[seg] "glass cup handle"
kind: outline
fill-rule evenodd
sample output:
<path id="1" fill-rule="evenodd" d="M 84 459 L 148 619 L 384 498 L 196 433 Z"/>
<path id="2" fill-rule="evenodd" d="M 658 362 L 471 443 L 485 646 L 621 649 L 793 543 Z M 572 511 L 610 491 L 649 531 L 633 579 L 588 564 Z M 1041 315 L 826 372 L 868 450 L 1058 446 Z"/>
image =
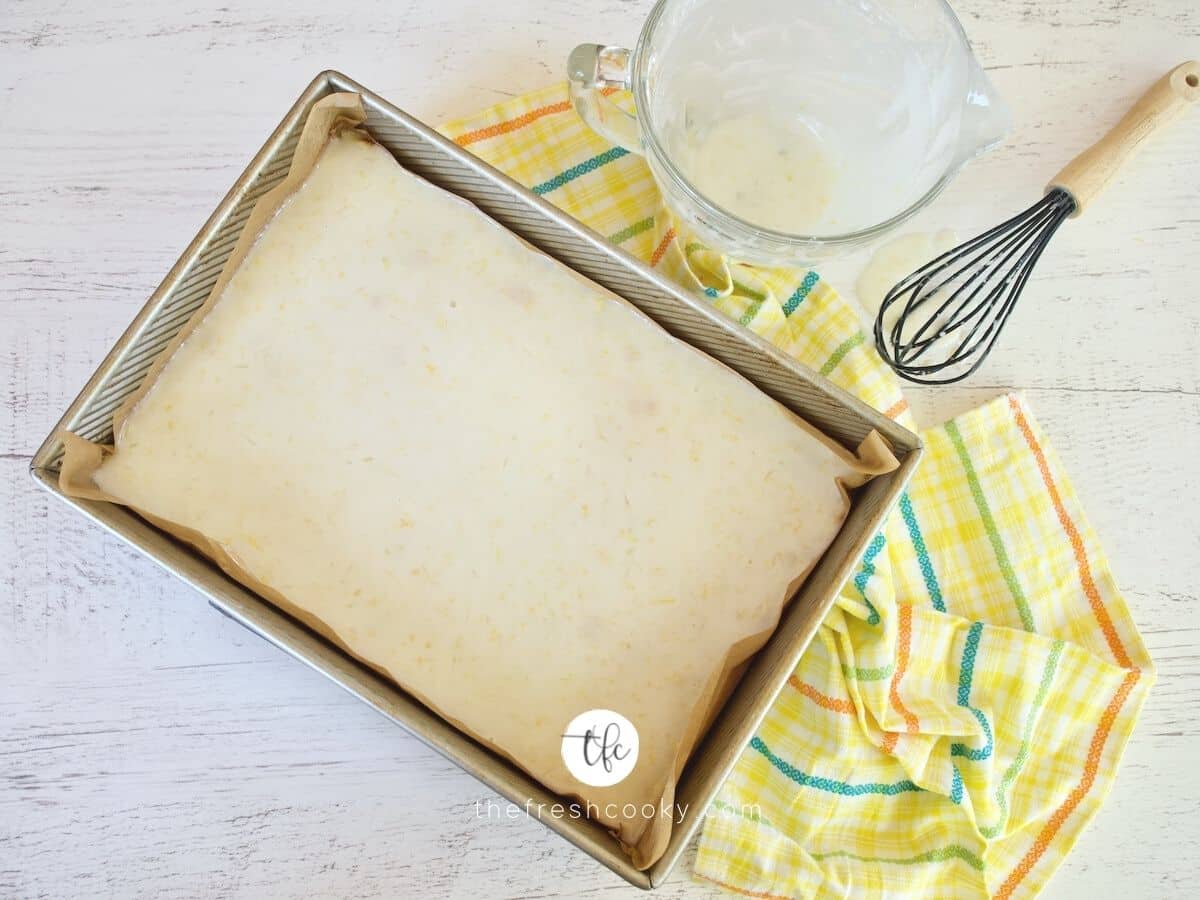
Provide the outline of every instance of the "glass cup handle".
<path id="1" fill-rule="evenodd" d="M 623 110 L 604 93 L 603 88 L 629 89 L 631 82 L 630 63 L 631 51 L 624 48 L 591 44 L 581 44 L 572 51 L 568 59 L 568 74 L 570 95 L 574 106 L 580 116 L 589 127 L 605 139 L 634 153 L 641 153 L 641 140 L 636 116 Z"/>

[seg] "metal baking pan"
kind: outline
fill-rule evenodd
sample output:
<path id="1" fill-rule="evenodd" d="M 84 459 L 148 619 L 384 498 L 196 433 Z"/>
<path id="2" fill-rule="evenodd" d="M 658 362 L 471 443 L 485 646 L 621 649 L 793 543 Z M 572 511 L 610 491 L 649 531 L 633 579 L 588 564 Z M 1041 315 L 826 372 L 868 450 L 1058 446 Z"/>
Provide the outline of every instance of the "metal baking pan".
<path id="1" fill-rule="evenodd" d="M 369 132 L 407 168 L 468 201 L 531 244 L 630 301 L 674 335 L 724 363 L 843 445 L 854 448 L 872 428 L 884 437 L 901 463 L 897 471 L 873 479 L 855 494 L 849 515 L 837 538 L 787 608 L 777 630 L 757 656 L 684 769 L 676 796 L 688 812 L 674 828 L 666 854 L 648 871 L 637 871 L 607 830 L 582 818 L 539 816 L 544 823 L 636 886 L 651 888 L 664 882 L 699 826 L 706 809 L 796 665 L 831 604 L 913 472 L 921 452 L 920 439 L 679 288 L 619 248 L 346 76 L 330 70 L 317 76 L 291 108 L 30 461 L 32 476 L 43 486 L 204 594 L 215 608 L 323 674 L 523 809 L 548 811 L 559 799 L 527 775 L 452 727 L 395 686 L 222 573 L 217 566 L 121 507 L 62 496 L 56 480 L 63 453 L 59 432 L 67 429 L 93 441 L 110 442 L 112 412 L 139 386 L 154 359 L 208 296 L 256 200 L 284 178 L 309 108 L 327 94 L 350 90 L 363 96 Z"/>

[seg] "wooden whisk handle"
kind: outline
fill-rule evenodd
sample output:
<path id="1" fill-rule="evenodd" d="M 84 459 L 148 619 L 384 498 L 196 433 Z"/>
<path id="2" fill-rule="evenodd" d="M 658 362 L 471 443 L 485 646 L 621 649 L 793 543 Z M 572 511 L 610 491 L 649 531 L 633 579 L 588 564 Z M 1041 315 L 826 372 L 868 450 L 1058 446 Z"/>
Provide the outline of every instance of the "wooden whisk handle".
<path id="1" fill-rule="evenodd" d="M 1123 165 L 1153 133 L 1200 99 L 1200 62 L 1192 60 L 1181 64 L 1159 79 L 1101 139 L 1070 161 L 1050 182 L 1047 189 L 1063 188 L 1073 196 L 1077 206 L 1072 216 L 1078 216 L 1105 188 Z"/>

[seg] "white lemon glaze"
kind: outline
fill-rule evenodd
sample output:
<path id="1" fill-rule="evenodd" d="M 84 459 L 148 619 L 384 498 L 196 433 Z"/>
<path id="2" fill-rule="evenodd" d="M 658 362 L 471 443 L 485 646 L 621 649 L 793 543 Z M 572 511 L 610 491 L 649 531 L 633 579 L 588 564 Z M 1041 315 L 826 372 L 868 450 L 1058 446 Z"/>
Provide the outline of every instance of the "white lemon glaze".
<path id="1" fill-rule="evenodd" d="M 303 185 L 268 225 L 222 293 L 125 420 L 114 453 L 95 474 L 96 485 L 117 499 L 218 542 L 252 576 L 319 621 L 348 648 L 554 789 L 601 802 L 656 802 L 670 776 L 688 721 L 731 645 L 774 626 L 789 586 L 816 561 L 841 525 L 847 505 L 835 479 L 861 480 L 850 459 L 838 454 L 747 381 L 673 338 L 621 300 L 524 244 L 471 206 L 403 170 L 382 147 L 335 136 Z M 581 789 L 560 760 L 560 733 L 573 716 L 592 708 L 611 708 L 635 722 L 642 752 L 634 774 L 612 789 Z M 619 814 L 604 819 L 633 842 L 647 823 Z"/>

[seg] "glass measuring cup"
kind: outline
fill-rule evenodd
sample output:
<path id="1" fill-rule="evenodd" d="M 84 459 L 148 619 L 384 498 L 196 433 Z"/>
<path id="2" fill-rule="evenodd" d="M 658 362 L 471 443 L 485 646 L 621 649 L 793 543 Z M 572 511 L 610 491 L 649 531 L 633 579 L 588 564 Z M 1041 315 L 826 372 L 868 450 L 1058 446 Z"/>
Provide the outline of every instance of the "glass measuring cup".
<path id="1" fill-rule="evenodd" d="M 580 115 L 600 136 L 644 156 L 672 213 L 704 243 L 740 261 L 769 265 L 809 265 L 861 245 L 896 227 L 930 202 L 966 162 L 999 141 L 1009 129 L 1009 114 L 971 51 L 961 24 L 944 0 L 660 0 L 649 15 L 634 50 L 586 43 L 575 48 L 568 59 L 569 92 Z M 636 113 L 628 113 L 607 96 L 607 87 L 631 89 Z"/>

